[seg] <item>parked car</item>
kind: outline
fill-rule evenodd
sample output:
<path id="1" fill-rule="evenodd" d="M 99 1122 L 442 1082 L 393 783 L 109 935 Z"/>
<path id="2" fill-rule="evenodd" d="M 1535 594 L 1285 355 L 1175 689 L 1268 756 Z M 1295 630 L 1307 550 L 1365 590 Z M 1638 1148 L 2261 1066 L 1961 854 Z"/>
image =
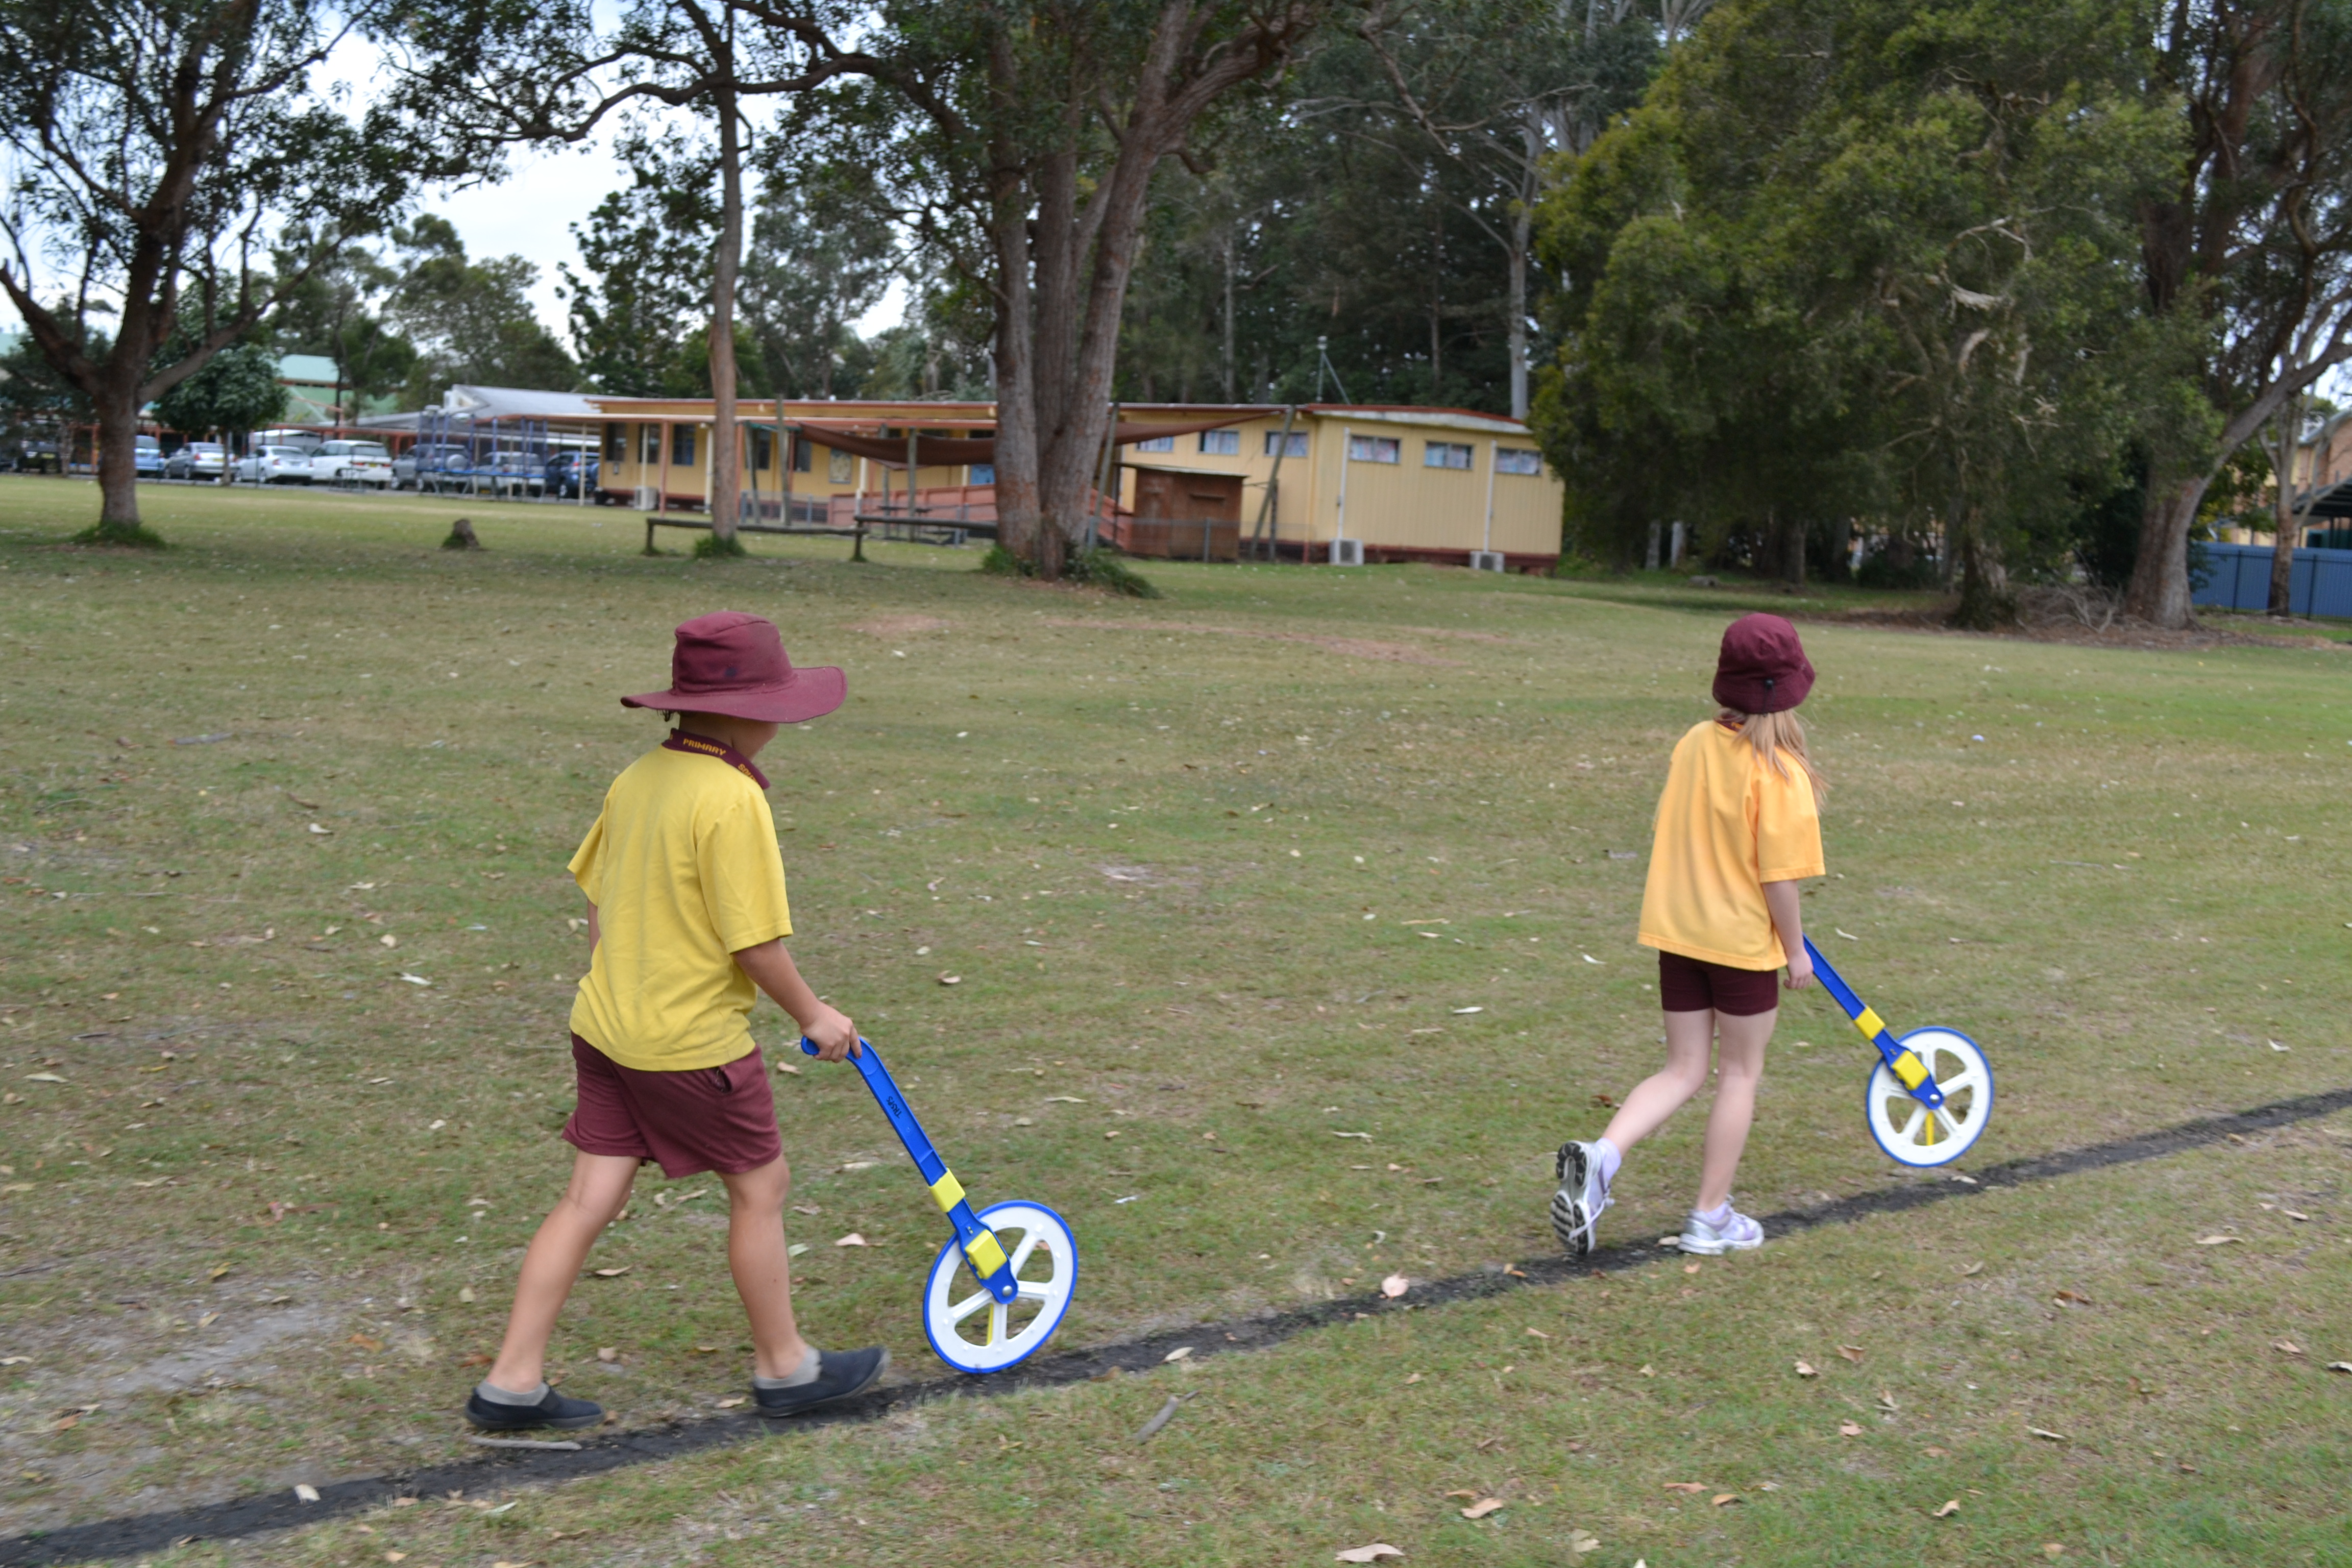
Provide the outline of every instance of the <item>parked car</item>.
<path id="1" fill-rule="evenodd" d="M 574 452 L 562 452 L 550 458 L 544 468 L 544 490 L 547 495 L 575 500 L 581 499 L 581 473 L 583 455 Z M 585 479 L 593 499 L 602 499 L 596 493 L 602 466 L 595 456 L 588 456 L 584 458 Z"/>
<path id="2" fill-rule="evenodd" d="M 392 489 L 418 489 L 417 473 L 418 462 L 416 449 L 413 447 L 392 458 Z"/>
<path id="3" fill-rule="evenodd" d="M 309 452 L 299 447 L 271 445 L 257 447 L 238 461 L 236 467 L 236 478 L 239 482 L 272 484 L 310 483 L 311 479 L 311 461 Z"/>
<path id="4" fill-rule="evenodd" d="M 226 447 L 215 442 L 193 442 L 183 445 L 166 457 L 164 464 L 165 479 L 187 480 L 217 480 L 224 475 L 226 459 Z"/>
<path id="5" fill-rule="evenodd" d="M 134 438 L 134 472 L 136 478 L 159 479 L 164 477 L 165 460 L 158 437 L 137 435 Z"/>
<path id="6" fill-rule="evenodd" d="M 316 431 L 292 426 L 279 426 L 254 432 L 250 439 L 256 447 L 286 446 L 301 449 L 306 456 L 315 454 L 326 439 Z"/>
<path id="7" fill-rule="evenodd" d="M 16 472 L 60 473 L 64 469 L 56 441 L 34 438 L 23 438 L 0 454 L 0 464 Z"/>
<path id="8" fill-rule="evenodd" d="M 394 480 L 393 460 L 386 447 L 376 442 L 338 439 L 324 442 L 310 460 L 310 479 L 315 483 L 369 486 L 389 489 Z"/>

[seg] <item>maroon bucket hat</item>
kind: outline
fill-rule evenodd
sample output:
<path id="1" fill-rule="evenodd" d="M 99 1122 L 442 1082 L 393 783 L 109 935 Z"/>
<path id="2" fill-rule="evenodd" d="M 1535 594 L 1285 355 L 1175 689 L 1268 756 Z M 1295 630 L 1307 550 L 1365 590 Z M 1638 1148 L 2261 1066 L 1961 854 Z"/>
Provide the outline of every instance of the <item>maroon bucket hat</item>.
<path id="1" fill-rule="evenodd" d="M 625 706 L 672 712 L 709 712 L 765 722 L 797 723 L 819 717 L 836 710 L 845 698 L 845 676 L 839 668 L 793 668 L 773 624 L 764 618 L 741 612 L 720 612 L 694 619 L 677 627 L 669 689 L 620 698 Z"/>
<path id="2" fill-rule="evenodd" d="M 1815 671 L 1804 654 L 1795 627 L 1784 617 L 1756 612 L 1733 622 L 1724 633 L 1713 688 L 1714 698 L 1727 709 L 1744 714 L 1760 714 L 1794 709 L 1804 700 L 1815 679 Z"/>

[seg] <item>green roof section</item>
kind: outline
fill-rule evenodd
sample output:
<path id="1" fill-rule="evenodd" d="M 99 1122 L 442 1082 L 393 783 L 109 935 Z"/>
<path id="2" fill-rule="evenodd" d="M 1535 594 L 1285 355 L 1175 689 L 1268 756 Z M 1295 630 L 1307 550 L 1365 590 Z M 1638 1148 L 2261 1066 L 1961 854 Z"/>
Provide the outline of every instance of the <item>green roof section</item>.
<path id="1" fill-rule="evenodd" d="M 277 363 L 279 380 L 293 385 L 316 385 L 332 389 L 337 380 L 335 364 L 331 358 L 323 354 L 283 354 Z"/>

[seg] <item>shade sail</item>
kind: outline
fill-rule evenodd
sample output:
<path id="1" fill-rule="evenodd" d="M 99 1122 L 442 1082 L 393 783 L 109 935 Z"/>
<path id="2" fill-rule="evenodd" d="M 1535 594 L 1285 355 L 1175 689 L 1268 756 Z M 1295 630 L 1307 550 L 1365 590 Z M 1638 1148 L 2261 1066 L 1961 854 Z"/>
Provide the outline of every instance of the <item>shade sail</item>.
<path id="1" fill-rule="evenodd" d="M 902 467 L 907 459 L 908 442 L 904 436 L 882 437 L 858 433 L 821 423 L 786 420 L 783 426 L 814 444 Z M 916 438 L 916 460 L 919 466 L 961 466 L 994 463 L 995 437 L 961 437 L 919 435 Z M 1182 422 L 1118 421 L 1115 439 L 1122 446 L 1150 438 L 1192 434 L 1237 424 L 1260 416 L 1263 411 L 1250 410 L 1209 418 Z"/>

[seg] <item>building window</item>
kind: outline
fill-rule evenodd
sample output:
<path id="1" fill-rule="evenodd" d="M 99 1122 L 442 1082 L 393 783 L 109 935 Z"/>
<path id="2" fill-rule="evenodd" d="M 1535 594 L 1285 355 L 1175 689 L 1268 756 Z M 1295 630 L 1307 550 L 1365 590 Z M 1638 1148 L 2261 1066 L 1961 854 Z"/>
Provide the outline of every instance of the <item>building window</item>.
<path id="1" fill-rule="evenodd" d="M 772 464 L 775 432 L 770 427 L 751 425 L 748 428 L 751 469 L 755 472 L 770 468 Z"/>
<path id="2" fill-rule="evenodd" d="M 1171 435 L 1145 438 L 1131 444 L 1138 452 L 1172 453 L 1174 449 L 1174 437 Z"/>
<path id="3" fill-rule="evenodd" d="M 1286 438 L 1280 430 L 1267 431 L 1264 437 L 1265 456 L 1275 457 L 1279 449 L 1283 457 L 1303 458 L 1307 456 L 1308 437 L 1305 431 L 1291 431 Z"/>
<path id="4" fill-rule="evenodd" d="M 606 462 L 618 463 L 625 461 L 626 457 L 625 426 L 618 423 L 606 423 L 604 432 L 603 458 Z"/>
<path id="5" fill-rule="evenodd" d="M 646 424 L 639 426 L 640 437 L 641 462 L 647 466 L 657 465 L 661 459 L 660 432 L 662 427 L 656 425 Z"/>
<path id="6" fill-rule="evenodd" d="M 813 444 L 803 435 L 793 433 L 788 436 L 789 449 L 792 453 L 792 466 L 794 472 L 808 473 L 813 471 Z"/>
<path id="7" fill-rule="evenodd" d="M 975 486 L 992 486 L 995 482 L 993 464 L 973 464 L 969 467 L 967 483 Z"/>
<path id="8" fill-rule="evenodd" d="M 1394 465 L 1400 462 L 1401 444 L 1399 438 L 1370 436 L 1350 436 L 1349 442 L 1349 458 L 1353 461 Z"/>
<path id="9" fill-rule="evenodd" d="M 1472 448 L 1468 444 L 1434 441 L 1425 443 L 1424 467 L 1468 471 L 1472 465 Z"/>
<path id="10" fill-rule="evenodd" d="M 676 467 L 690 467 L 696 463 L 697 432 L 695 426 L 678 425 L 671 427 L 671 463 Z"/>
<path id="11" fill-rule="evenodd" d="M 1199 452 L 1204 455 L 1237 456 L 1240 449 L 1240 437 L 1238 429 L 1225 428 L 1201 432 L 1199 438 Z"/>
<path id="12" fill-rule="evenodd" d="M 1540 456 L 1536 449 L 1502 447 L 1496 448 L 1495 458 L 1496 471 L 1500 474 L 1538 475 L 1541 470 Z"/>

